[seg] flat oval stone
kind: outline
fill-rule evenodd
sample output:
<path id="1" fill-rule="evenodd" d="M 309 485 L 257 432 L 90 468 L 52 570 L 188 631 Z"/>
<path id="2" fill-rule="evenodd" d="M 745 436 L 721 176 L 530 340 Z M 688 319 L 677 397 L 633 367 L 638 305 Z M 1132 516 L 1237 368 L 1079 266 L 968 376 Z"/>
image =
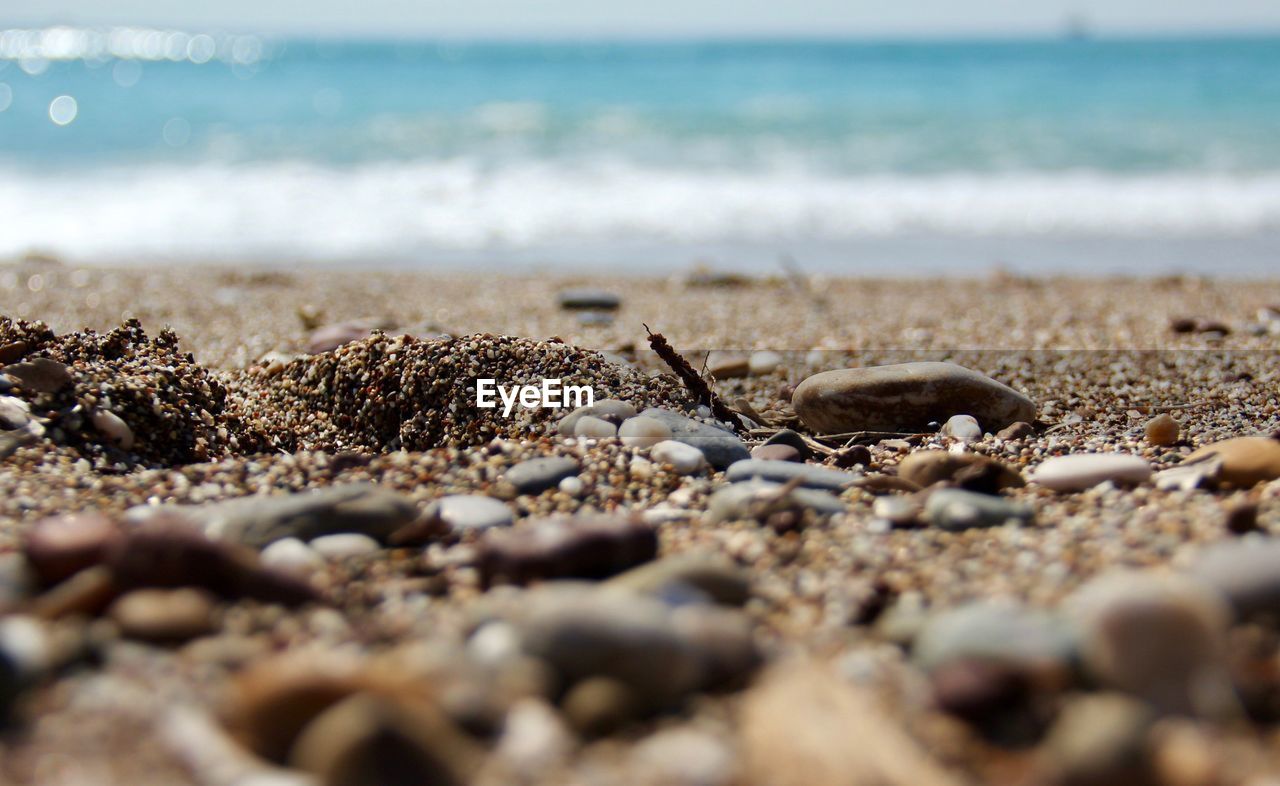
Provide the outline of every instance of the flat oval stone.
<path id="1" fill-rule="evenodd" d="M 524 461 L 512 467 L 504 474 L 503 479 L 514 486 L 518 494 L 537 494 L 557 486 L 562 479 L 578 474 L 579 464 L 574 459 L 566 457 L 542 457 Z"/>
<path id="2" fill-rule="evenodd" d="M 723 470 L 736 461 L 751 457 L 749 451 L 743 442 L 732 432 L 707 424 L 661 408 L 650 408 L 643 411 L 641 415 L 661 421 L 670 428 L 673 440 L 690 445 L 700 450 L 711 465 L 717 469 Z"/>
<path id="3" fill-rule="evenodd" d="M 585 288 L 579 288 L 561 291 L 558 296 L 558 301 L 561 308 L 568 310 L 588 310 L 605 311 L 618 309 L 622 300 L 616 295 L 605 290 Z"/>
<path id="4" fill-rule="evenodd" d="M 748 459 L 734 463 L 728 469 L 725 476 L 731 483 L 756 478 L 783 483 L 799 477 L 801 486 L 814 488 L 840 491 L 861 477 L 857 474 L 789 461 L 776 461 L 757 459 Z"/>
<path id="5" fill-rule="evenodd" d="M 812 430 L 829 434 L 859 431 L 924 431 L 930 423 L 943 422 L 957 413 L 968 413 L 989 429 L 998 430 L 1014 422 L 1035 420 L 1035 404 L 1029 398 L 1007 386 L 978 372 L 952 363 L 927 361 L 823 372 L 805 379 L 795 390 L 792 400 L 796 413 Z"/>
<path id="6" fill-rule="evenodd" d="M 437 517 L 454 532 L 460 532 L 468 530 L 483 530 L 511 525 L 514 519 L 511 509 L 499 499 L 481 495 L 449 495 L 437 500 L 428 507 L 427 515 Z"/>
<path id="7" fill-rule="evenodd" d="M 623 422 L 617 433 L 624 445 L 641 448 L 651 447 L 671 437 L 670 427 L 661 421 L 645 417 L 634 417 Z"/>
<path id="8" fill-rule="evenodd" d="M 654 446 L 650 452 L 651 459 L 655 462 L 671 465 L 678 475 L 689 475 L 698 472 L 706 463 L 706 459 L 701 450 L 691 445 L 671 440 L 666 440 Z"/>
<path id="9" fill-rule="evenodd" d="M 1072 632 L 1065 622 L 1044 612 L 1027 607 L 1015 602 L 1002 600 L 975 602 L 944 611 L 930 617 L 912 645 L 912 658 L 924 671 L 931 671 L 951 661 L 977 659 L 1016 664 L 1033 669 L 1041 668 L 1066 667 L 1075 655 L 1075 642 Z"/>
<path id="10" fill-rule="evenodd" d="M 297 575 L 304 575 L 324 567 L 324 558 L 308 545 L 296 538 L 285 538 L 276 541 L 264 548 L 260 554 L 260 560 L 264 566 Z"/>
<path id="11" fill-rule="evenodd" d="M 125 515 L 136 522 L 160 515 L 175 514 L 198 523 L 208 537 L 236 542 L 259 549 L 278 539 L 293 537 L 308 541 L 323 535 L 347 532 L 363 533 L 380 540 L 417 518 L 419 512 L 415 502 L 398 493 L 369 483 L 354 483 L 298 493 L 266 496 L 251 496 L 205 505 L 136 506 Z"/>
<path id="12" fill-rule="evenodd" d="M 213 631 L 215 605 L 213 597 L 208 593 L 198 589 L 180 588 L 176 589 L 140 589 L 129 592 L 114 602 L 107 613 L 119 625 L 122 633 L 129 637 L 154 641 L 182 641 Z"/>
<path id="13" fill-rule="evenodd" d="M 944 488 L 932 493 L 926 502 L 925 515 L 933 525 L 946 530 L 957 531 L 978 527 L 999 526 L 1010 522 L 1029 523 L 1034 517 L 1033 508 L 995 496 L 956 489 Z"/>
<path id="14" fill-rule="evenodd" d="M 572 433 L 576 437 L 595 439 L 607 439 L 617 436 L 619 430 L 616 425 L 604 419 L 589 415 L 577 419 Z"/>
<path id="15" fill-rule="evenodd" d="M 72 382 L 73 378 L 71 372 L 65 364 L 46 358 L 36 358 L 31 360 L 9 365 L 3 368 L 5 374 L 17 380 L 19 385 L 25 389 L 40 393 L 54 393 Z"/>
<path id="16" fill-rule="evenodd" d="M 1214 454 L 1222 463 L 1219 479 L 1237 486 L 1248 487 L 1280 478 L 1280 441 L 1272 437 L 1254 436 L 1229 439 L 1204 446 L 1187 456 L 1183 463 L 1190 462 Z"/>
<path id="17" fill-rule="evenodd" d="M 776 370 L 783 362 L 783 358 L 779 353 L 768 350 L 760 350 L 751 354 L 748 360 L 749 370 L 752 375 L 764 375 L 769 374 Z"/>
<path id="18" fill-rule="evenodd" d="M 777 483 L 761 480 L 750 480 L 725 486 L 713 493 L 708 501 L 707 516 L 712 523 L 750 518 L 753 504 L 776 494 L 783 486 Z M 839 498 L 824 490 L 805 488 L 795 488 L 788 494 L 791 500 L 821 515 L 832 515 L 845 512 L 846 508 Z"/>
<path id="19" fill-rule="evenodd" d="M 25 555 L 43 585 L 52 585 L 65 579 L 84 569 L 103 561 L 109 549 L 121 536 L 120 530 L 110 518 L 96 513 L 56 515 L 36 522 L 28 532 L 24 544 Z"/>
<path id="20" fill-rule="evenodd" d="M 1153 469 L 1147 460 L 1135 455 L 1116 453 L 1098 453 L 1094 454 L 1075 454 L 1050 458 L 1040 464 L 1030 475 L 1031 480 L 1047 488 L 1059 491 L 1080 491 L 1108 481 L 1120 484 L 1139 484 L 1150 480 Z"/>

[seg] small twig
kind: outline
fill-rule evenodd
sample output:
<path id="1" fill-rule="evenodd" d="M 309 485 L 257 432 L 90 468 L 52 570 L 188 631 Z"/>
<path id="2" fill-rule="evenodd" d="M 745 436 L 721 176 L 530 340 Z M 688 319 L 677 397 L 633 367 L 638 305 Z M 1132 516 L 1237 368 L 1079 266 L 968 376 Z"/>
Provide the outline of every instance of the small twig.
<path id="1" fill-rule="evenodd" d="M 696 399 L 710 408 L 717 419 L 730 425 L 740 432 L 745 432 L 747 428 L 740 418 L 719 399 L 706 382 L 678 352 L 673 349 L 662 334 L 651 331 L 648 325 L 644 324 L 648 337 L 649 344 L 654 351 L 682 381 Z"/>
<path id="2" fill-rule="evenodd" d="M 926 433 L 876 431 L 856 431 L 843 433 L 815 435 L 815 439 L 825 441 L 844 441 L 844 447 L 862 440 L 898 439 L 917 438 L 930 435 Z"/>

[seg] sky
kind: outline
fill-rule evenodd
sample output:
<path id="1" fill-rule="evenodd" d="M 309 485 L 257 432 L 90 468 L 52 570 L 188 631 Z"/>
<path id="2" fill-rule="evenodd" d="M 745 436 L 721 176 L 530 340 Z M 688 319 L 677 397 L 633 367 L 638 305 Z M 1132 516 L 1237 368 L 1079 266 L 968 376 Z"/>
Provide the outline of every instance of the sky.
<path id="1" fill-rule="evenodd" d="M 1072 17 L 1084 18 L 1100 34 L 1280 31 L 1280 0 L 893 0 L 629 0 L 358 0 L 215 0 L 111 0 L 0 0 L 0 27 L 58 24 L 158 26 L 194 30 L 228 30 L 283 33 L 427 36 L 437 35 L 526 36 L 766 35 L 885 36 L 1012 35 L 1056 32 Z"/>

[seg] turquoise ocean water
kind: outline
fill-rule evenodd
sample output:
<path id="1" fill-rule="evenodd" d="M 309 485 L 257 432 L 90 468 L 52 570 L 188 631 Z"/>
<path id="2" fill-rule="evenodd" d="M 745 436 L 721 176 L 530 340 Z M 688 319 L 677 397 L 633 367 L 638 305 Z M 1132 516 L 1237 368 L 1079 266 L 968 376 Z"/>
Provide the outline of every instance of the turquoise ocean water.
<path id="1" fill-rule="evenodd" d="M 518 42 L 305 40 L 156 30 L 55 28 L 0 32 L 0 256 L 41 249 L 85 260 L 232 259 L 353 263 L 545 265 L 608 261 L 627 266 L 679 267 L 696 258 L 761 267 L 788 252 L 817 267 L 852 272 L 957 272 L 992 263 L 1041 270 L 1158 272 L 1183 269 L 1259 274 L 1280 268 L 1280 37 L 1203 40 L 1054 40 L 938 42 Z"/>

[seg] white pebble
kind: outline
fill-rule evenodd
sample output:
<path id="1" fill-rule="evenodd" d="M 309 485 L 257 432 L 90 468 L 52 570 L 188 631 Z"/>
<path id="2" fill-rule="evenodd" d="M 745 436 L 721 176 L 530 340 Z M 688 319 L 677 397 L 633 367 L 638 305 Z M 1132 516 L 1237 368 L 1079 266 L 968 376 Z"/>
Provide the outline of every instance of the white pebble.
<path id="1" fill-rule="evenodd" d="M 941 434 L 964 443 L 982 441 L 983 433 L 977 419 L 969 415 L 955 415 L 948 419 L 941 429 Z"/>
<path id="2" fill-rule="evenodd" d="M 576 476 L 570 476 L 561 480 L 558 487 L 561 492 L 573 497 L 580 497 L 584 490 L 584 484 L 580 477 Z"/>
<path id="3" fill-rule="evenodd" d="M 1087 489 L 1107 481 L 1123 484 L 1136 484 L 1146 482 L 1152 476 L 1152 468 L 1149 462 L 1139 456 L 1119 453 L 1101 453 L 1097 454 L 1077 454 L 1054 457 L 1043 462 L 1031 474 L 1030 479 L 1042 486 L 1059 491 L 1075 491 Z"/>
<path id="4" fill-rule="evenodd" d="M 261 562 L 266 566 L 297 574 L 305 574 L 323 566 L 324 560 L 319 553 L 297 538 L 285 538 L 274 542 L 263 549 L 260 555 Z"/>
<path id="5" fill-rule="evenodd" d="M 91 417 L 92 422 L 96 429 L 123 450 L 130 450 L 134 444 L 134 435 L 127 423 L 118 416 L 108 410 L 99 409 L 94 411 Z"/>
<path id="6" fill-rule="evenodd" d="M 368 536 L 358 533 L 340 533 L 318 537 L 310 541 L 309 545 L 315 552 L 328 559 L 338 559 L 377 552 L 380 548 L 379 542 Z"/>
<path id="7" fill-rule="evenodd" d="M 616 436 L 618 432 L 617 427 L 608 421 L 591 416 L 584 416 L 577 421 L 574 431 L 574 436 L 587 438 L 604 439 Z"/>
<path id="8" fill-rule="evenodd" d="M 752 375 L 766 375 L 771 373 L 777 369 L 781 364 L 783 360 L 782 356 L 775 352 L 767 350 L 762 350 L 753 353 L 750 357 L 748 363 L 749 370 Z"/>
<path id="9" fill-rule="evenodd" d="M 624 445 L 632 447 L 641 448 L 651 447 L 662 441 L 670 439 L 672 435 L 671 429 L 664 423 L 653 418 L 645 417 L 635 417 L 625 421 L 617 431 Z"/>
<path id="10" fill-rule="evenodd" d="M 671 439 L 657 443 L 650 451 L 650 455 L 654 462 L 669 464 L 679 475 L 688 475 L 698 472 L 705 463 L 705 455 L 697 448 Z"/>

